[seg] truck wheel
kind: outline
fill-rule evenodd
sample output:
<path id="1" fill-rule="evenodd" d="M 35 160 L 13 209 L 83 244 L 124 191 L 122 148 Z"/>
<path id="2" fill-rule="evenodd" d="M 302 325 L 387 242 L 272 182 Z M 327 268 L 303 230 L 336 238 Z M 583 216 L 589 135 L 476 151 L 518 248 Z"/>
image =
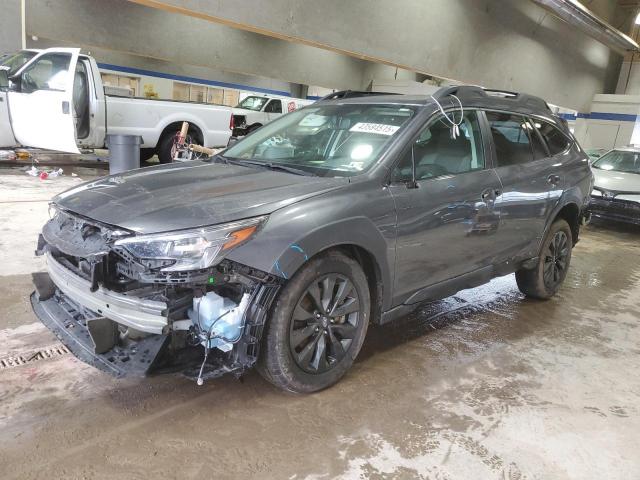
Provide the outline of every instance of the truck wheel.
<path id="1" fill-rule="evenodd" d="M 172 153 L 172 149 L 174 141 L 175 136 L 178 131 L 167 134 L 162 137 L 158 143 L 158 157 L 161 164 L 165 164 L 173 162 Z"/>
<path id="2" fill-rule="evenodd" d="M 548 299 L 556 293 L 566 277 L 570 263 L 573 243 L 571 230 L 569 224 L 561 219 L 554 222 L 548 232 L 543 242 L 537 265 L 532 269 L 521 269 L 516 272 L 516 280 L 519 290 L 529 297 L 539 299 Z"/>
<path id="3" fill-rule="evenodd" d="M 151 148 L 140 148 L 140 159 L 141 163 L 144 162 L 148 161 L 150 159 L 155 155 L 156 151 L 155 149 Z"/>
<path id="4" fill-rule="evenodd" d="M 263 337 L 258 370 L 265 379 L 284 390 L 300 393 L 309 393 L 324 389 L 336 383 L 352 365 L 364 341 L 370 316 L 370 293 L 365 275 L 358 262 L 335 250 L 309 261 L 283 288 L 275 303 Z"/>

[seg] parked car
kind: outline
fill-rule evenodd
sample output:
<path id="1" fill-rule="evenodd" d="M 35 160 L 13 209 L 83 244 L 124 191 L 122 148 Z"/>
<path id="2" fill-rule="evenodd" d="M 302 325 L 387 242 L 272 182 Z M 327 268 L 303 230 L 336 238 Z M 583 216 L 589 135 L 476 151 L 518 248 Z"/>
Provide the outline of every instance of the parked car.
<path id="1" fill-rule="evenodd" d="M 595 149 L 590 149 L 586 150 L 586 152 L 589 157 L 591 162 L 595 161 L 603 155 L 609 151 L 607 149 L 599 148 L 593 148 Z"/>
<path id="2" fill-rule="evenodd" d="M 233 136 L 238 137 L 246 135 L 275 119 L 281 116 L 313 103 L 313 100 L 306 100 L 288 97 L 284 98 L 254 95 L 245 97 L 233 110 L 234 120 L 234 129 Z"/>
<path id="3" fill-rule="evenodd" d="M 414 310 L 422 302 L 439 299 L 515 271 L 518 287 L 529 297 L 545 300 L 556 293 L 567 275 L 573 247 L 578 240 L 581 215 L 591 193 L 592 177 L 587 155 L 542 99 L 522 94 L 497 93 L 476 87 L 454 87 L 439 91 L 433 98 L 410 96 L 369 96 L 320 102 L 275 120 L 211 159 L 147 168 L 92 181 L 56 196 L 51 205 L 54 213 L 39 237 L 38 252 L 46 256 L 48 273 L 34 276 L 37 289 L 30 300 L 37 315 L 77 357 L 115 376 L 178 370 L 200 380 L 228 373 L 240 375 L 255 364 L 266 379 L 285 390 L 309 393 L 335 384 L 351 366 L 362 346 L 369 323 L 387 323 Z"/>
<path id="4" fill-rule="evenodd" d="M 79 154 L 79 148 L 103 148 L 107 134 L 142 136 L 141 159 L 145 160 L 157 153 L 161 163 L 172 162 L 171 152 L 175 136 L 180 130 L 183 121 L 190 122 L 189 134 L 194 142 L 204 146 L 215 147 L 226 146 L 231 135 L 233 118 L 230 107 L 184 102 L 111 96 L 106 94 L 96 62 L 92 57 L 80 54 L 78 48 L 54 48 L 36 52 L 20 52 L 20 55 L 34 55 L 15 71 L 0 70 L 0 147 L 26 146 Z"/>
<path id="5" fill-rule="evenodd" d="M 632 147 L 617 148 L 602 156 L 592 164 L 594 175 L 594 188 L 591 194 L 591 199 L 588 210 L 592 217 L 640 225 L 640 147 Z"/>

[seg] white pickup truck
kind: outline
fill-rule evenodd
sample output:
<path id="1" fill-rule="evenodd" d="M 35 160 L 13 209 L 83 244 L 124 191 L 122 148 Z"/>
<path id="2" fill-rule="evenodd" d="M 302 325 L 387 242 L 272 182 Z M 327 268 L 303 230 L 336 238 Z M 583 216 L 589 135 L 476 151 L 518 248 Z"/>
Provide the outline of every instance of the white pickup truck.
<path id="1" fill-rule="evenodd" d="M 185 120 L 190 124 L 189 133 L 195 143 L 209 147 L 226 146 L 233 130 L 233 115 L 230 107 L 184 102 L 121 97 L 106 95 L 97 64 L 92 57 L 80 54 L 79 48 L 53 48 L 40 51 L 9 77 L 8 69 L 0 69 L 0 147 L 25 146 L 74 153 L 78 153 L 80 148 L 103 148 L 107 134 L 142 136 L 141 159 L 145 160 L 157 153 L 162 164 L 170 162 L 174 137 Z"/>
<path id="2" fill-rule="evenodd" d="M 298 109 L 313 103 L 313 100 L 306 100 L 295 98 L 268 97 L 268 96 L 251 95 L 245 98 L 233 109 L 234 121 L 234 136 L 242 136 L 249 133 L 280 116 Z"/>

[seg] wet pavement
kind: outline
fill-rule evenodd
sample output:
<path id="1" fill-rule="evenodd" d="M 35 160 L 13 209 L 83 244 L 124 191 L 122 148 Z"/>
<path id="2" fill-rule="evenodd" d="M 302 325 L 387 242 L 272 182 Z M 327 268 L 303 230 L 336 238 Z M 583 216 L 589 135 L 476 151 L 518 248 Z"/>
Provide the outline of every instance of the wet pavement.
<path id="1" fill-rule="evenodd" d="M 265 479 L 402 478 L 447 479 L 640 479 L 640 376 L 640 331 L 637 324 L 640 307 L 640 229 L 594 224 L 585 229 L 573 256 L 570 274 L 558 295 L 548 302 L 528 301 L 518 292 L 513 275 L 496 279 L 492 283 L 422 307 L 418 312 L 390 326 L 370 328 L 362 353 L 347 376 L 335 387 L 313 395 L 301 396 L 281 393 L 252 372 L 242 382 L 226 377 L 201 386 L 177 376 L 116 380 L 55 349 L 60 343 L 35 320 L 27 301 L 31 289 L 29 272 L 38 265 L 24 261 L 8 270 L 0 265 L 0 474 L 1 479 L 152 478 L 208 479 L 255 478 Z M 33 242 L 31 227 L 23 229 L 20 246 L 14 239 L 16 219 L 3 217 L 0 229 L 0 245 L 14 252 Z M 27 204 L 10 206 L 19 211 Z"/>

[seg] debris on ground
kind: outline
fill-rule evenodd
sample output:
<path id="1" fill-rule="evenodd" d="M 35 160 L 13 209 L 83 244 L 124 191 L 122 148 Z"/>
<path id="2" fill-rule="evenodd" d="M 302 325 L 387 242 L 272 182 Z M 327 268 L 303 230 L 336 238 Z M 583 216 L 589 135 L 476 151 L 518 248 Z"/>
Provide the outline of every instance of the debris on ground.
<path id="1" fill-rule="evenodd" d="M 54 178 L 63 175 L 63 169 L 61 168 L 56 169 L 52 170 L 42 169 L 37 168 L 33 163 L 30 168 L 25 171 L 28 175 L 35 177 L 39 177 L 41 180 L 45 180 L 49 178 Z"/>
<path id="2" fill-rule="evenodd" d="M 0 153 L 0 161 L 4 160 L 5 161 L 14 161 L 18 158 L 17 157 L 15 152 L 11 150 L 1 150 Z"/>

